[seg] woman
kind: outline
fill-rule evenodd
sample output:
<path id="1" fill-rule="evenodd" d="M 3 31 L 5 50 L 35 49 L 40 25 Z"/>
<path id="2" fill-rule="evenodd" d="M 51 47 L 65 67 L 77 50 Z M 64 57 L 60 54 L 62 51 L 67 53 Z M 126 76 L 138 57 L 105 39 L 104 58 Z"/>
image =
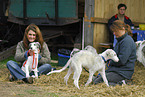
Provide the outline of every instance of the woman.
<path id="1" fill-rule="evenodd" d="M 23 63 L 28 57 L 29 56 L 33 55 L 33 51 L 29 51 L 28 53 L 29 47 L 29 43 L 34 42 L 39 42 L 41 46 L 41 49 L 39 51 L 39 55 L 38 60 L 39 58 L 38 67 L 38 75 L 45 74 L 46 74 L 52 70 L 52 68 L 50 64 L 49 65 L 50 61 L 51 63 L 50 52 L 46 43 L 44 42 L 41 31 L 40 30 L 35 24 L 31 24 L 25 29 L 24 38 L 23 36 L 23 41 L 20 41 L 17 45 L 16 50 L 15 59 L 17 62 L 12 61 L 8 61 L 7 63 L 7 67 L 9 70 L 11 74 L 10 77 L 10 81 L 17 80 L 17 79 L 22 80 L 27 83 L 33 83 L 33 78 L 31 77 L 27 79 L 26 76 L 26 75 L 21 69 L 21 65 L 22 67 Z M 31 72 L 30 75 L 33 75 L 33 72 Z M 17 63 L 18 62 L 20 63 Z"/>
<path id="2" fill-rule="evenodd" d="M 108 63 L 110 64 L 108 69 L 106 71 L 106 76 L 108 80 L 108 83 L 111 85 L 121 84 L 122 80 L 129 79 L 129 80 L 131 79 L 134 72 L 134 67 L 136 59 L 136 46 L 134 42 L 134 41 L 130 35 L 127 34 L 130 33 L 131 30 L 129 25 L 124 23 L 123 21 L 117 20 L 115 21 L 114 21 L 112 25 L 111 24 L 110 28 L 115 36 L 116 36 L 117 42 L 114 48 L 115 52 L 116 52 L 118 57 L 119 57 L 119 62 L 113 62 L 112 60 Z M 93 80 L 94 84 L 98 84 L 96 83 L 102 82 L 102 80 L 101 76 L 97 78 L 93 78 Z"/>

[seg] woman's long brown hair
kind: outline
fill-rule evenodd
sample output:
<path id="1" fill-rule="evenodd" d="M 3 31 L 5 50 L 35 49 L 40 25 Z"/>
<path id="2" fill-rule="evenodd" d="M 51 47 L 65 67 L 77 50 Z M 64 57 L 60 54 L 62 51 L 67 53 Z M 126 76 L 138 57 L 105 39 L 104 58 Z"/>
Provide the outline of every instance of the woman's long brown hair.
<path id="1" fill-rule="evenodd" d="M 25 30 L 24 36 L 23 39 L 24 47 L 27 49 L 29 49 L 29 43 L 30 43 L 27 37 L 29 31 L 31 30 L 35 32 L 36 34 L 36 38 L 35 42 L 39 42 L 41 46 L 41 49 L 43 49 L 43 45 L 44 41 L 42 35 L 42 34 L 38 26 L 34 24 L 32 24 L 28 25 L 28 26 Z"/>

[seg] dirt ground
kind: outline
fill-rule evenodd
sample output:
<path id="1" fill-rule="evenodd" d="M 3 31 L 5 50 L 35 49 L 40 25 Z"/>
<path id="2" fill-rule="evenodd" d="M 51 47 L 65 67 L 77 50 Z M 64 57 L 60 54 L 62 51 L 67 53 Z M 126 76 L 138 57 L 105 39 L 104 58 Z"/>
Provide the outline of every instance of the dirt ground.
<path id="1" fill-rule="evenodd" d="M 47 97 L 51 96 L 48 92 L 43 90 L 41 87 L 27 84 L 19 84 L 12 82 L 0 82 L 0 96 L 3 97 Z"/>
<path id="2" fill-rule="evenodd" d="M 106 84 L 102 83 L 96 85 L 90 84 L 90 85 L 86 87 L 84 86 L 88 78 L 89 74 L 85 71 L 83 69 L 79 82 L 80 90 L 75 87 L 73 83 L 73 75 L 71 75 L 68 81 L 68 85 L 65 84 L 63 79 L 67 72 L 68 68 L 64 71 L 60 73 L 52 74 L 48 76 L 44 75 L 41 75 L 37 80 L 36 78 L 33 84 L 27 84 L 21 81 L 17 81 L 11 82 L 8 80 L 9 72 L 6 67 L 7 66 L 1 67 L 0 68 L 0 97 L 145 97 L 145 75 L 144 77 L 145 71 L 145 67 L 137 62 L 135 68 L 135 72 L 133 76 L 130 84 L 120 86 L 118 85 L 114 87 L 113 86 L 107 87 Z M 57 67 L 57 69 L 63 68 L 61 67 Z"/>

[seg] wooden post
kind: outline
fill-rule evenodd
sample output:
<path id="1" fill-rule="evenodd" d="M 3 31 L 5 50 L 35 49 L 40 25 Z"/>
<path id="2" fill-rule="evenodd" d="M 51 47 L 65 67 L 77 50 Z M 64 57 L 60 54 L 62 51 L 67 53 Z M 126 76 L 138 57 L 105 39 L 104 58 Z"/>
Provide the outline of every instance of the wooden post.
<path id="1" fill-rule="evenodd" d="M 93 31 L 94 33 L 93 28 L 93 24 L 91 22 L 91 17 L 94 17 L 94 0 L 85 0 L 85 6 L 84 21 L 84 44 L 85 46 L 90 45 L 94 46 L 93 45 Z"/>

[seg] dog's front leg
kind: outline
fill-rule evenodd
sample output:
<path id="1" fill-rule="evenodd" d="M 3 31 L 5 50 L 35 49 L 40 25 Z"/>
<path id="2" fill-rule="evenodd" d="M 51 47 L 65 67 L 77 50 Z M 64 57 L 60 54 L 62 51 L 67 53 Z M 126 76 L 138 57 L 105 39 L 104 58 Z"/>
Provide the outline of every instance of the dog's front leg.
<path id="1" fill-rule="evenodd" d="M 29 67 L 27 63 L 25 66 L 26 73 L 25 71 L 26 75 L 26 78 L 29 78 L 30 77 L 29 72 Z"/>
<path id="2" fill-rule="evenodd" d="M 103 80 L 108 87 L 109 87 L 108 81 L 106 77 L 105 70 L 105 65 L 100 72 L 99 70 L 99 72 L 101 75 L 103 79 Z"/>
<path id="3" fill-rule="evenodd" d="M 36 63 L 35 62 L 36 65 L 35 70 L 34 68 L 35 78 L 38 78 L 38 50 L 36 50 L 35 53 L 36 53 L 35 58 L 36 59 L 35 61 Z"/>
<path id="4" fill-rule="evenodd" d="M 29 67 L 30 67 L 32 63 L 31 58 L 33 57 L 29 56 L 25 65 L 25 68 L 26 78 L 29 78 L 30 77 L 29 72 Z"/>
<path id="5" fill-rule="evenodd" d="M 34 71 L 35 77 L 36 78 L 38 78 L 38 72 L 37 67 Z"/>
<path id="6" fill-rule="evenodd" d="M 36 71 L 34 71 L 35 75 L 35 78 L 38 78 L 38 72 Z"/>

